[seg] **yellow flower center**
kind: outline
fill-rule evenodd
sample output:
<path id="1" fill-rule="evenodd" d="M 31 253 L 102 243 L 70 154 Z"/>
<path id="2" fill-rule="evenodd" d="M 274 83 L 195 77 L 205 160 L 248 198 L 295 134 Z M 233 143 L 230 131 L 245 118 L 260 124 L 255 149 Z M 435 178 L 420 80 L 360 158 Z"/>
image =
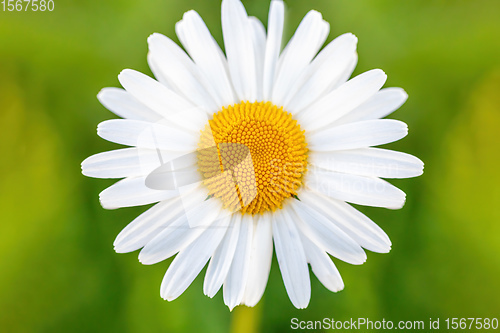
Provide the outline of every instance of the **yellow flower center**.
<path id="1" fill-rule="evenodd" d="M 198 168 L 211 195 L 221 199 L 225 208 L 244 213 L 254 214 L 281 208 L 285 199 L 293 196 L 301 185 L 303 176 L 307 166 L 307 151 L 304 132 L 290 114 L 268 102 L 242 103 L 218 111 L 201 132 L 198 154 Z"/>

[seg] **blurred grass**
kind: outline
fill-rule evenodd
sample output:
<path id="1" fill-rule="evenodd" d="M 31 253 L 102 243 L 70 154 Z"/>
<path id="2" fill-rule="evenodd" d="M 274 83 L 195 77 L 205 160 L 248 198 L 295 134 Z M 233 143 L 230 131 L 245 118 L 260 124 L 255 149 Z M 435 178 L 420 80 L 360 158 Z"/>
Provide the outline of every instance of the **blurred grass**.
<path id="1" fill-rule="evenodd" d="M 112 181 L 85 179 L 80 173 L 80 161 L 92 154 L 118 147 L 96 137 L 94 129 L 99 121 L 114 117 L 97 102 L 95 95 L 104 86 L 118 86 L 116 75 L 124 68 L 133 68 L 148 73 L 146 36 L 157 31 L 175 39 L 174 25 L 188 9 L 197 9 L 220 44 L 220 1 L 205 0 L 171 1 L 55 1 L 55 12 L 0 12 L 0 119 L 1 123 L 0 234 L 0 331 L 5 332 L 224 332 L 256 319 L 261 332 L 290 332 L 290 319 L 317 320 L 327 317 L 342 320 L 364 316 L 374 320 L 426 320 L 431 317 L 499 317 L 500 236 L 499 191 L 500 61 L 499 25 L 500 1 L 367 1 L 287 1 L 288 39 L 308 9 L 318 9 L 332 26 L 329 40 L 342 33 L 351 31 L 359 37 L 359 62 L 355 74 L 380 67 L 389 75 L 387 86 L 404 86 L 411 98 L 393 117 L 409 123 L 410 136 L 387 147 L 415 154 L 427 164 L 423 178 L 392 181 L 407 193 L 407 204 L 399 212 L 360 207 L 390 235 L 394 247 L 390 255 L 368 253 L 368 263 L 355 267 L 335 260 L 347 286 L 343 292 L 331 294 L 313 276 L 311 304 L 306 310 L 295 310 L 287 298 L 275 258 L 265 296 L 254 312 L 238 308 L 231 314 L 224 305 L 220 293 L 212 301 L 203 295 L 201 277 L 176 301 L 169 303 L 159 298 L 159 286 L 168 262 L 146 267 L 137 263 L 136 254 L 118 255 L 111 250 L 114 236 L 144 208 L 105 211 L 99 206 L 97 194 Z M 246 1 L 247 11 L 266 22 L 268 1 Z"/>

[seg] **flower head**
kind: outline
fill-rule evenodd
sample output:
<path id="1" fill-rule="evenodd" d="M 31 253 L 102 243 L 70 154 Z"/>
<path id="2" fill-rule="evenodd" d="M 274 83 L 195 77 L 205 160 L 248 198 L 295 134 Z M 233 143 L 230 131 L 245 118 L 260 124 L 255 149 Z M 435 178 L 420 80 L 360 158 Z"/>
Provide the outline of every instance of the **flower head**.
<path id="1" fill-rule="evenodd" d="M 403 192 L 380 178 L 405 178 L 421 175 L 423 167 L 422 161 L 408 154 L 372 147 L 402 139 L 407 133 L 407 125 L 397 120 L 381 119 L 400 107 L 408 97 L 401 88 L 382 88 L 387 77 L 383 71 L 375 69 L 348 80 L 357 62 L 356 37 L 348 33 L 335 39 L 320 51 L 329 33 L 329 26 L 317 11 L 310 11 L 304 18 L 287 46 L 281 51 L 285 4 L 278 0 L 271 1 L 267 34 L 261 22 L 247 14 L 240 0 L 222 0 L 222 25 L 226 55 L 222 52 L 201 18 L 195 11 L 188 11 L 176 25 L 176 32 L 187 53 L 169 38 L 155 33 L 148 38 L 149 47 L 148 62 L 157 80 L 132 70 L 125 70 L 117 77 L 125 89 L 105 88 L 97 95 L 103 105 L 124 119 L 103 121 L 98 127 L 98 134 L 104 139 L 131 147 L 90 156 L 82 164 L 83 173 L 88 176 L 102 178 L 125 178 L 102 192 L 99 197 L 104 208 L 114 208 L 157 203 L 134 220 L 119 234 L 114 244 L 117 253 L 130 252 L 142 248 L 138 259 L 144 264 L 153 264 L 176 255 L 161 284 L 161 297 L 171 301 L 183 293 L 208 262 L 203 292 L 212 298 L 223 285 L 224 302 L 232 309 L 239 304 L 254 306 L 261 298 L 267 283 L 274 246 L 285 286 L 291 301 L 298 309 L 307 307 L 311 294 L 308 264 L 325 287 L 332 291 L 343 290 L 344 283 L 329 255 L 353 264 L 362 264 L 366 259 L 365 249 L 376 252 L 389 252 L 391 244 L 389 238 L 374 222 L 347 203 L 390 208 L 401 208 L 406 200 Z"/>

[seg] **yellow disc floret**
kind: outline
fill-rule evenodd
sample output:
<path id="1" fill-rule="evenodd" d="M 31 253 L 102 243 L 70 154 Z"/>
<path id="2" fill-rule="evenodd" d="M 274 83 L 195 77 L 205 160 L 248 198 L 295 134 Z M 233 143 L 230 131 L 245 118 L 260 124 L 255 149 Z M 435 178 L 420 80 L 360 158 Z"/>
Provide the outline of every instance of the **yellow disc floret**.
<path id="1" fill-rule="evenodd" d="M 215 196 L 223 201 L 224 207 L 233 211 L 254 214 L 281 208 L 284 200 L 294 195 L 302 183 L 302 179 L 307 166 L 307 151 L 304 132 L 290 114 L 270 103 L 259 102 L 251 103 L 246 102 L 234 105 L 215 113 L 201 134 L 198 153 L 198 167 L 211 196 Z"/>

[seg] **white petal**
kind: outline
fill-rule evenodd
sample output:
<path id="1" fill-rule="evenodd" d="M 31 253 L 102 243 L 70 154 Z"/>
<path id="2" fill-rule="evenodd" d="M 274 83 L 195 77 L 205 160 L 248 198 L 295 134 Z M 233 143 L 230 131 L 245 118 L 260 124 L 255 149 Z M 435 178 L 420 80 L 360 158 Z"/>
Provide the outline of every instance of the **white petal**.
<path id="1" fill-rule="evenodd" d="M 175 190 L 185 186 L 197 183 L 203 181 L 203 177 L 199 171 L 197 164 L 190 165 L 183 168 L 173 168 L 171 163 L 165 163 L 155 169 L 150 173 L 148 175 L 145 182 L 148 187 L 159 190 Z M 195 154 L 189 154 L 184 156 L 194 155 L 196 158 Z"/>
<path id="2" fill-rule="evenodd" d="M 225 234 L 229 224 L 229 217 L 217 221 L 201 235 L 178 254 L 169 267 L 165 275 L 161 285 L 161 297 L 167 300 L 171 301 L 181 295 L 189 286 L 203 268 L 221 241 Z"/>
<path id="3" fill-rule="evenodd" d="M 279 55 L 281 48 L 284 20 L 284 4 L 282 0 L 272 0 L 270 6 L 268 22 L 268 35 L 266 45 L 264 64 L 263 83 L 263 94 L 264 100 L 269 101 L 271 97 L 275 79 Z"/>
<path id="4" fill-rule="evenodd" d="M 237 305 L 241 303 L 244 296 L 248 275 L 249 277 L 250 260 L 253 232 L 253 217 L 245 214 L 242 218 L 238 241 L 231 266 L 223 286 L 223 294 L 224 302 L 229 308 L 231 310 Z"/>
<path id="5" fill-rule="evenodd" d="M 346 115 L 335 121 L 335 126 L 342 124 L 359 121 L 383 118 L 396 110 L 402 105 L 404 104 L 408 97 L 407 93 L 402 88 L 386 88 L 381 90 L 355 109 L 348 113 Z"/>
<path id="6" fill-rule="evenodd" d="M 143 148 L 156 149 L 171 151 L 175 151 L 187 153 L 196 150 L 198 137 L 189 132 L 172 127 L 167 126 L 159 123 L 153 123 L 141 121 L 124 119 L 114 119 L 101 122 L 98 126 L 98 135 L 106 140 L 117 143 L 130 146 L 135 146 Z"/>
<path id="7" fill-rule="evenodd" d="M 114 248 L 117 253 L 125 253 L 134 251 L 142 247 L 184 213 L 184 210 L 179 197 L 176 197 L 160 202 L 139 216 L 126 226 L 118 235 L 114 242 Z"/>
<path id="8" fill-rule="evenodd" d="M 273 248 L 271 214 L 267 213 L 260 216 L 257 221 L 254 221 L 254 233 L 250 258 L 250 268 L 244 297 L 242 301 L 245 305 L 252 307 L 258 303 L 264 292 L 268 280 L 271 267 Z"/>
<path id="9" fill-rule="evenodd" d="M 173 222 L 165 229 L 144 246 L 139 255 L 139 261 L 144 264 L 148 265 L 157 263 L 170 257 L 187 246 L 203 232 L 212 223 L 216 220 L 221 211 L 215 208 L 213 202 L 216 200 L 206 200 L 195 206 L 190 207 L 185 205 L 186 213 Z M 190 223 L 197 224 L 197 226 L 190 227 Z"/>
<path id="10" fill-rule="evenodd" d="M 256 65 L 253 38 L 253 34 L 247 14 L 243 5 L 239 0 L 222 0 L 222 27 L 225 47 L 231 79 L 239 100 L 255 102 L 257 97 Z"/>
<path id="11" fill-rule="evenodd" d="M 255 59 L 256 73 L 256 77 L 257 101 L 264 101 L 263 92 L 263 83 L 264 61 L 266 46 L 266 34 L 265 29 L 261 21 L 254 17 L 249 17 L 250 24 L 252 29 L 252 34 L 254 47 Z"/>
<path id="12" fill-rule="evenodd" d="M 227 106 L 233 104 L 237 101 L 234 95 L 232 86 L 228 76 L 227 63 L 222 52 L 201 17 L 194 11 L 189 11 L 184 14 L 183 20 L 176 24 L 176 33 L 182 43 L 209 83 L 210 92 L 216 104 L 220 106 Z"/>
<path id="13" fill-rule="evenodd" d="M 315 243 L 305 236 L 303 236 L 302 241 L 307 259 L 311 266 L 313 272 L 321 283 L 329 290 L 333 292 L 338 292 L 344 288 L 344 284 L 338 270 L 330 258 L 325 251 L 318 247 Z"/>
<path id="14" fill-rule="evenodd" d="M 311 131 L 330 126 L 333 122 L 349 112 L 361 104 L 376 93 L 383 85 L 388 77 L 382 70 L 374 69 L 359 75 L 344 84 L 310 106 L 306 108 L 297 115 L 297 120 L 306 131 Z"/>
<path id="15" fill-rule="evenodd" d="M 384 253 L 389 252 L 391 248 L 391 243 L 389 238 L 384 231 L 367 217 L 356 209 L 342 201 L 333 199 L 318 193 L 310 191 L 301 191 L 300 199 L 302 202 L 326 217 L 359 244 L 370 251 Z"/>
<path id="16" fill-rule="evenodd" d="M 212 112 L 217 111 L 220 107 L 215 102 L 205 88 L 208 84 L 203 76 L 195 64 L 177 44 L 167 37 L 158 33 L 154 33 L 148 39 L 149 47 L 151 56 L 156 59 L 158 70 L 162 76 L 166 77 L 176 91 L 185 98 L 189 100 L 195 105 L 206 108 Z"/>
<path id="17" fill-rule="evenodd" d="M 298 230 L 295 224 L 288 215 L 285 210 L 281 210 L 274 214 L 272 223 L 273 235 L 277 258 L 280 269 L 286 290 L 291 301 L 294 306 L 299 309 L 306 308 L 310 299 L 311 290 L 308 266 L 307 261 Z"/>
<path id="18" fill-rule="evenodd" d="M 166 87 L 171 90 L 175 90 L 174 89 L 166 74 L 161 68 L 161 59 L 156 55 L 158 54 L 153 54 L 152 52 L 148 52 L 147 57 L 147 61 L 150 68 L 153 74 L 157 81 L 164 85 Z"/>
<path id="19" fill-rule="evenodd" d="M 405 193 L 387 182 L 378 178 L 360 176 L 356 175 L 322 171 L 316 170 L 309 170 L 307 180 L 307 186 L 330 197 L 356 204 L 393 209 L 399 209 L 404 205 L 405 199 Z"/>
<path id="20" fill-rule="evenodd" d="M 141 103 L 125 90 L 117 88 L 103 88 L 97 96 L 98 100 L 108 109 L 117 115 L 123 118 L 128 119 L 140 120 L 154 122 L 162 118 L 160 115 Z"/>
<path id="21" fill-rule="evenodd" d="M 208 228 L 217 216 L 220 218 L 232 215 L 225 210 L 224 209 L 221 200 L 213 199 L 206 199 L 207 205 L 204 213 L 200 213 L 194 209 L 186 211 L 186 217 L 190 228 Z M 190 200 L 183 195 L 183 203 L 186 208 L 186 200 Z"/>
<path id="22" fill-rule="evenodd" d="M 386 178 L 406 178 L 420 176 L 423 172 L 423 162 L 414 156 L 405 153 L 377 148 L 359 148 L 359 149 L 336 151 L 324 153 L 318 152 L 310 152 L 308 160 L 312 166 L 326 170 L 365 176 L 370 176 Z"/>
<path id="23" fill-rule="evenodd" d="M 82 173 L 87 176 L 98 178 L 120 178 L 145 175 L 161 165 L 161 158 L 156 150 L 132 148 L 127 148 L 123 149 L 115 150 L 100 153 L 89 157 L 82 162 Z"/>
<path id="24" fill-rule="evenodd" d="M 406 124 L 400 121 L 389 119 L 377 119 L 345 124 L 316 132 L 308 135 L 307 139 L 309 144 L 308 148 L 313 151 L 325 151 L 344 150 L 362 148 L 390 143 L 399 140 L 408 134 L 408 128 Z"/>
<path id="25" fill-rule="evenodd" d="M 106 189 L 99 194 L 99 198 L 102 206 L 107 209 L 114 209 L 124 207 L 130 207 L 150 204 L 171 198 L 178 195 L 178 192 L 174 191 L 160 191 L 148 188 L 145 184 L 145 176 L 137 177 L 126 178 L 117 182 Z"/>
<path id="26" fill-rule="evenodd" d="M 303 234 L 327 252 L 341 260 L 356 265 L 366 262 L 366 255 L 362 248 L 350 237 L 333 223 L 325 216 L 306 205 L 300 201 L 294 200 L 292 204 L 293 209 L 297 214 L 294 220 L 301 234 Z"/>
<path id="27" fill-rule="evenodd" d="M 287 94 L 284 103 L 284 108 L 288 111 L 294 114 L 308 106 L 317 100 L 331 90 L 332 86 L 338 82 L 345 71 L 349 66 L 353 55 L 356 49 L 357 39 L 354 35 L 347 33 L 336 38 L 326 46 L 303 72 L 301 76 Z"/>
<path id="28" fill-rule="evenodd" d="M 204 294 L 210 297 L 214 297 L 224 282 L 226 278 L 232 263 L 239 237 L 241 222 L 241 214 L 237 213 L 231 217 L 230 226 L 219 246 L 216 250 L 208 266 L 203 286 Z"/>
<path id="29" fill-rule="evenodd" d="M 330 90 L 332 91 L 336 89 L 348 81 L 352 74 L 356 66 L 358 61 L 358 57 L 357 53 L 354 53 L 351 58 L 349 64 L 345 69 L 335 84 L 334 82 Z"/>
<path id="30" fill-rule="evenodd" d="M 278 71 L 272 95 L 272 100 L 274 104 L 282 106 L 285 101 L 286 96 L 297 80 L 317 53 L 325 41 L 329 31 L 329 24 L 322 19 L 322 15 L 319 12 L 312 10 L 303 19 L 282 55 L 279 61 Z"/>
<path id="31" fill-rule="evenodd" d="M 152 110 L 166 118 L 174 114 L 193 107 L 193 105 L 183 98 L 157 81 L 146 75 L 131 69 L 125 69 L 119 74 L 118 78 L 123 87 L 133 96 L 142 103 L 147 106 Z"/>
<path id="32" fill-rule="evenodd" d="M 171 126 L 173 125 L 198 134 L 200 129 L 205 125 L 208 120 L 206 110 L 198 106 L 195 106 L 184 98 L 148 76 L 136 71 L 126 69 L 121 72 L 118 77 L 125 89 L 141 102 L 162 116 L 161 121 Z"/>

